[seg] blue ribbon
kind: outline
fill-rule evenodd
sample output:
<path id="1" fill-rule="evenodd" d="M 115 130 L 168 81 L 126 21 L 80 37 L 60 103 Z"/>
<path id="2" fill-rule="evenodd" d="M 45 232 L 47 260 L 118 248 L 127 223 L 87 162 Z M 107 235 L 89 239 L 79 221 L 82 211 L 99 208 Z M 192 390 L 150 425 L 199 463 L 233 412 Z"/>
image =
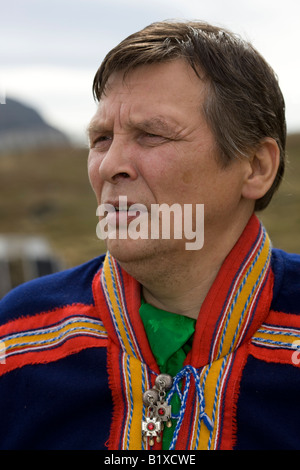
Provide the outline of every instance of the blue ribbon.
<path id="1" fill-rule="evenodd" d="M 193 366 L 187 365 L 175 376 L 172 387 L 168 394 L 167 401 L 169 405 L 172 398 L 175 393 L 180 397 L 181 405 L 180 412 L 176 415 L 171 414 L 173 419 L 178 419 L 173 435 L 173 438 L 169 449 L 174 451 L 177 440 L 180 428 L 183 420 L 186 407 L 187 399 L 191 381 L 191 377 L 193 376 L 195 382 L 196 390 L 198 396 L 200 409 L 199 417 L 199 421 L 203 421 L 206 426 L 211 432 L 213 428 L 213 424 L 211 420 L 205 412 L 205 400 L 203 391 L 200 382 L 200 377 L 197 371 Z M 183 378 L 186 378 L 185 385 L 183 391 L 180 390 L 180 383 Z"/>

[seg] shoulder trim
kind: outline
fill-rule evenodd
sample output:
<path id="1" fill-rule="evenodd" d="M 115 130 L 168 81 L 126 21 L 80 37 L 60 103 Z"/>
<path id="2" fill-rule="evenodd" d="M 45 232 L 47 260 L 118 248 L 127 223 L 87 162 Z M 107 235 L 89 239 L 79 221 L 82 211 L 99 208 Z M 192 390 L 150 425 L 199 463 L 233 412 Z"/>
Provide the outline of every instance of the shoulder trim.
<path id="1" fill-rule="evenodd" d="M 252 345 L 250 352 L 256 358 L 261 359 L 267 362 L 290 364 L 290 365 L 299 366 L 300 362 L 299 358 L 300 334 L 300 317 L 297 315 L 271 311 L 269 316 L 266 321 L 259 329 L 253 337 L 251 341 Z"/>
<path id="2" fill-rule="evenodd" d="M 95 307 L 81 304 L 75 304 L 56 309 L 51 312 L 45 312 L 29 317 L 18 319 L 0 327 L 0 375 L 29 364 L 47 363 L 52 362 L 84 349 L 95 347 L 102 347 L 107 346 L 107 332 L 98 316 Z"/>

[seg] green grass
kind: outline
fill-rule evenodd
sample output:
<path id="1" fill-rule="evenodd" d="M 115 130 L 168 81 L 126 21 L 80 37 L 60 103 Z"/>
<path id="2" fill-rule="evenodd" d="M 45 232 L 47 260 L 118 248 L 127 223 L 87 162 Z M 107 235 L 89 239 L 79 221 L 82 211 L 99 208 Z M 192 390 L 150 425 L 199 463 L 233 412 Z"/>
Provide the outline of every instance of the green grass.
<path id="1" fill-rule="evenodd" d="M 283 249 L 290 252 L 300 253 L 300 134 L 297 134 L 288 136 L 288 142 L 287 149 L 288 159 L 284 179 L 278 191 L 274 196 L 269 207 L 260 214 L 260 218 L 268 230 L 273 246 Z"/>
<path id="2" fill-rule="evenodd" d="M 89 259 L 104 251 L 104 244 L 96 237 L 96 202 L 95 197 L 90 187 L 87 175 L 87 149 L 61 149 L 57 150 L 37 151 L 26 154 L 5 155 L 0 157 L 0 186 L 1 190 L 0 209 L 0 233 L 36 234 L 46 236 L 54 250 L 63 258 L 66 266 L 73 266 Z"/>
<path id="3" fill-rule="evenodd" d="M 46 236 L 53 248 L 63 259 L 67 267 L 79 264 L 105 251 L 104 244 L 96 237 L 96 201 L 87 177 L 87 149 L 40 150 L 29 153 L 20 153 L 12 155 L 0 155 L 0 233 L 33 234 Z M 288 140 L 288 149 L 289 161 L 283 183 L 270 205 L 260 216 L 270 235 L 274 246 L 293 252 L 300 253 L 300 148 L 300 135 L 291 135 Z"/>

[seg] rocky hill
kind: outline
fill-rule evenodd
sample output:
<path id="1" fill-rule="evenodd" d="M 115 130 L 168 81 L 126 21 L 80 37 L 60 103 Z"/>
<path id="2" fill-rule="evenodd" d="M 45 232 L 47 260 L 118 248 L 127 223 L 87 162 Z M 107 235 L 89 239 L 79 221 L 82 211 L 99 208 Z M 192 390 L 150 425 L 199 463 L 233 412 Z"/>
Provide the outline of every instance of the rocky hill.
<path id="1" fill-rule="evenodd" d="M 36 110 L 13 99 L 7 97 L 6 104 L 0 104 L 0 152 L 21 151 L 43 147 L 49 148 L 65 146 L 69 144 L 69 140 L 65 134 L 59 130 L 49 125 Z"/>

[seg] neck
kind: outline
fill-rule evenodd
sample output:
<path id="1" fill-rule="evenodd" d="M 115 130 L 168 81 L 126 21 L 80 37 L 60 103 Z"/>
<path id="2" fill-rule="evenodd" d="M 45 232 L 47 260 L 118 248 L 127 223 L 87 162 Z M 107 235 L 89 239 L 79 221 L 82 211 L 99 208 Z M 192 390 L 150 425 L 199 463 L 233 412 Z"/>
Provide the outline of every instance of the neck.
<path id="1" fill-rule="evenodd" d="M 148 258 L 142 261 L 126 263 L 120 263 L 124 269 L 138 281 L 142 286 L 143 295 L 146 302 L 160 309 L 194 318 L 198 318 L 201 307 L 214 281 L 223 262 L 241 235 L 249 219 L 243 224 L 237 227 L 231 227 L 229 232 L 225 235 L 223 234 L 219 239 L 206 237 L 207 241 L 202 249 L 198 251 L 184 251 L 179 252 L 170 259 L 170 256 L 160 256 Z"/>
<path id="2" fill-rule="evenodd" d="M 221 263 L 214 262 L 210 262 L 208 266 L 204 260 L 195 263 L 195 256 L 190 254 L 191 260 L 187 255 L 185 260 L 180 262 L 172 262 L 164 263 L 164 258 L 160 256 L 159 263 L 154 264 L 155 259 L 147 260 L 145 264 L 140 262 L 138 266 L 121 266 L 140 283 L 142 287 L 142 291 L 145 301 L 155 307 L 166 311 L 183 315 L 197 319 L 202 304 L 219 270 Z"/>
<path id="3" fill-rule="evenodd" d="M 192 318 L 197 319 L 202 304 L 218 272 L 218 266 L 209 271 L 205 276 L 200 279 L 201 274 L 200 272 L 196 283 L 194 278 L 188 270 L 182 271 L 181 272 L 176 279 L 174 274 L 169 284 L 166 277 L 158 279 L 156 283 L 145 281 L 142 288 L 145 301 L 150 304 L 160 309 L 179 314 Z"/>

